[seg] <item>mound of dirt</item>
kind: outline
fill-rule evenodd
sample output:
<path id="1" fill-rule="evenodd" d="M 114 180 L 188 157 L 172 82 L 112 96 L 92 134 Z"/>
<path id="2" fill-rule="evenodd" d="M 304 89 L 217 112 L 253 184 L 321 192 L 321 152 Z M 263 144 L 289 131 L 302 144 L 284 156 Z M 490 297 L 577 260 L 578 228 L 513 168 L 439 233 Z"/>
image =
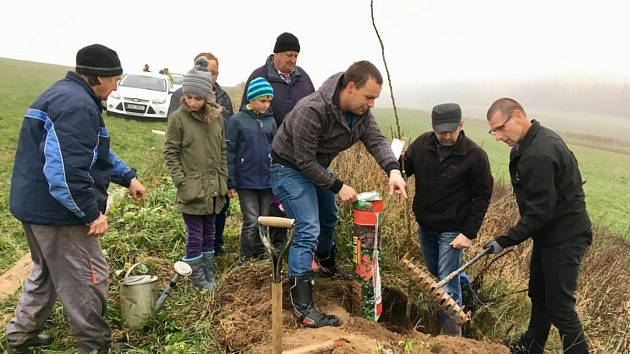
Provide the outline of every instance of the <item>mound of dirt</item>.
<path id="1" fill-rule="evenodd" d="M 334 349 L 331 353 L 462 353 L 490 354 L 508 353 L 508 349 L 503 345 L 487 341 L 441 336 L 431 336 L 417 331 L 402 328 L 400 318 L 406 316 L 399 306 L 384 306 L 385 311 L 403 312 L 398 314 L 390 313 L 384 314 L 380 319 L 386 323 L 377 323 L 352 315 L 348 311 L 351 307 L 350 282 L 338 280 L 316 279 L 315 301 L 321 311 L 337 315 L 343 322 L 342 327 L 328 327 L 316 329 L 301 328 L 291 316 L 291 307 L 288 287 L 283 283 L 283 351 L 319 344 L 336 339 L 342 345 Z M 213 317 L 216 338 L 229 352 L 271 353 L 271 268 L 269 260 L 247 263 L 225 274 L 215 293 L 215 302 L 217 309 Z M 401 290 L 388 291 L 390 298 Z"/>

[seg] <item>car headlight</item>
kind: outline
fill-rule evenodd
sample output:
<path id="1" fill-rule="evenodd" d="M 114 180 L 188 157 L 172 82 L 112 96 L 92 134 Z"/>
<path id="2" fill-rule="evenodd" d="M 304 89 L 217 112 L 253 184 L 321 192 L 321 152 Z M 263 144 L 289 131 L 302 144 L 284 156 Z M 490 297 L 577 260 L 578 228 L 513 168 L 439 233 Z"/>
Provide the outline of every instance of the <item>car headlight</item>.
<path id="1" fill-rule="evenodd" d="M 166 99 L 165 98 L 162 98 L 158 99 L 153 99 L 152 102 L 154 104 L 162 104 L 166 102 Z"/>
<path id="2" fill-rule="evenodd" d="M 112 92 L 110 95 L 111 98 L 117 99 L 117 100 L 121 98 L 120 94 L 116 93 L 117 92 Z"/>

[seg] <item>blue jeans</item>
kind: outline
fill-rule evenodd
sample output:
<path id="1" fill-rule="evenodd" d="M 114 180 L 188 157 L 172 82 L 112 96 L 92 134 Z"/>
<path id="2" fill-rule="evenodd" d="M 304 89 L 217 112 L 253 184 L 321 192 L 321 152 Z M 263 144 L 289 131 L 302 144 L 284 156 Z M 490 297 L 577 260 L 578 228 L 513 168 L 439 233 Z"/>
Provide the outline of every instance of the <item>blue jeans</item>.
<path id="1" fill-rule="evenodd" d="M 287 217 L 295 219 L 295 235 L 289 251 L 288 264 L 288 276 L 298 276 L 310 271 L 314 252 L 329 252 L 333 247 L 335 227 L 338 221 L 338 213 L 335 193 L 327 189 L 317 186 L 307 177 L 299 171 L 274 162 L 271 168 L 270 178 L 273 194 L 279 197 L 282 201 Z"/>
<path id="2" fill-rule="evenodd" d="M 429 271 L 440 280 L 441 280 L 460 267 L 460 263 L 462 250 L 452 248 L 449 244 L 459 235 L 460 231 L 435 232 L 419 227 L 418 232 L 419 239 L 426 264 Z M 470 283 L 470 279 L 466 273 L 462 272 L 459 277 L 453 279 L 444 287 L 460 307 L 462 304 L 462 286 L 466 286 Z M 440 320 L 446 319 L 446 314 L 441 312 L 439 316 Z"/>

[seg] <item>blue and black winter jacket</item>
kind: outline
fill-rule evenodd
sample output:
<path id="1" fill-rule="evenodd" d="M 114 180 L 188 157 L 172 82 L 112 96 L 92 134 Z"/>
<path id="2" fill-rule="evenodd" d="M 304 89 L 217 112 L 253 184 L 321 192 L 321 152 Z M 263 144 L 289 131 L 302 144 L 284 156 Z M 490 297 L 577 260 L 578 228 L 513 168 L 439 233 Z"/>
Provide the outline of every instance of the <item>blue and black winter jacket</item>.
<path id="1" fill-rule="evenodd" d="M 228 184 L 228 189 L 265 189 L 270 188 L 271 144 L 277 129 L 274 117 L 270 110 L 263 114 L 259 114 L 249 109 L 245 108 L 231 117 L 228 123 L 226 135 L 228 150 L 227 154 L 229 179 Z"/>
<path id="2" fill-rule="evenodd" d="M 101 102 L 87 83 L 76 73 L 68 72 L 65 78 L 55 83 L 37 98 L 25 114 L 17 147 L 12 176 L 10 198 L 10 210 L 16 218 L 27 223 L 50 225 L 71 225 L 86 224 L 95 220 L 106 209 L 107 189 L 110 181 L 128 187 L 135 174 L 135 170 L 131 169 L 110 150 L 110 139 L 101 114 L 102 110 Z"/>

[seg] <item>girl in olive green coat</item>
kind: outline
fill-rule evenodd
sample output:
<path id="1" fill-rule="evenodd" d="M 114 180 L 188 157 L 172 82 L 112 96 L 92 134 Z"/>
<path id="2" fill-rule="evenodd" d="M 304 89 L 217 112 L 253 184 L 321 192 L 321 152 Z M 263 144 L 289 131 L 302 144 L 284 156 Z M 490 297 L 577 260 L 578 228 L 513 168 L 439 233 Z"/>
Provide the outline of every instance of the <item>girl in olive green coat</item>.
<path id="1" fill-rule="evenodd" d="M 186 256 L 181 259 L 188 263 L 194 271 L 191 277 L 193 284 L 201 288 L 212 290 L 216 283 L 214 272 L 214 254 L 215 216 L 225 205 L 227 190 L 227 166 L 226 153 L 227 149 L 224 137 L 223 120 L 221 113 L 221 107 L 211 100 L 212 90 L 211 76 L 208 71 L 206 58 L 200 57 L 193 68 L 185 75 L 182 88 L 183 94 L 180 108 L 169 116 L 164 153 L 165 162 L 170 171 L 174 183 L 177 189 L 176 200 L 176 208 L 182 213 L 187 229 Z"/>

